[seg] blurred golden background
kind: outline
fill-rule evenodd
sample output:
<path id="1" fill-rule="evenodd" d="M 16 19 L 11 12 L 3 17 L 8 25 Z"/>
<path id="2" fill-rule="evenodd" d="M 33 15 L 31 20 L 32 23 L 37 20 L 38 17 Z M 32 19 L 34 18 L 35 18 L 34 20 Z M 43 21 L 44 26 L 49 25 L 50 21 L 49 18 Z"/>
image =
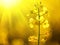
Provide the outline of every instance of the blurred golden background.
<path id="1" fill-rule="evenodd" d="M 0 0 L 0 45 L 44 45 L 49 36 L 50 33 L 50 29 L 49 25 L 50 27 L 48 19 L 50 15 L 49 12 L 51 12 L 52 8 L 50 8 L 50 4 L 47 4 L 50 2 L 46 2 L 49 0 L 44 1 L 46 0 L 39 1 L 41 0 Z"/>

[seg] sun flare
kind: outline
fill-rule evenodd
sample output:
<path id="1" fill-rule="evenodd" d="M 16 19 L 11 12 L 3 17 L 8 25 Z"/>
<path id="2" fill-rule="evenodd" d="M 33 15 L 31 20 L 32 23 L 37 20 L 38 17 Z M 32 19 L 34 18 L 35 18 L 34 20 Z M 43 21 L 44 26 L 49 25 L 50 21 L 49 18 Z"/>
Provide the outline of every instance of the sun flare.
<path id="1" fill-rule="evenodd" d="M 16 6 L 19 2 L 20 4 L 21 0 L 0 0 L 0 5 L 1 5 L 5 7 L 11 7 Z"/>

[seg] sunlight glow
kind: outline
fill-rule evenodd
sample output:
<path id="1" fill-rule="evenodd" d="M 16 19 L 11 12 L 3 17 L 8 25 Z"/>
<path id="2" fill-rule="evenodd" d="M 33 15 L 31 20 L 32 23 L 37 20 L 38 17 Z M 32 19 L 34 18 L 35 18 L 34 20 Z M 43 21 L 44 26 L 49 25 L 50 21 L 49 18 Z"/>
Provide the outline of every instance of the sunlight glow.
<path id="1" fill-rule="evenodd" d="M 0 5 L 1 5 L 5 7 L 10 7 L 15 6 L 22 1 L 20 0 L 0 0 Z"/>

